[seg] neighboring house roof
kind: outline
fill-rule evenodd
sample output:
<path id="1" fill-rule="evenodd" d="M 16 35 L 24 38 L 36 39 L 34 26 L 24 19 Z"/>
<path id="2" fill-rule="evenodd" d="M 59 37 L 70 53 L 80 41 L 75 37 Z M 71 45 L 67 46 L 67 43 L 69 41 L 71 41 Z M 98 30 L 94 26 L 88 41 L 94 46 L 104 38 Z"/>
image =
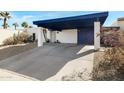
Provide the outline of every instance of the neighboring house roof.
<path id="1" fill-rule="evenodd" d="M 103 31 L 107 31 L 114 30 L 112 31 L 117 31 L 121 28 L 118 26 L 111 26 L 107 27 L 102 27 L 101 30 Z"/>
<path id="2" fill-rule="evenodd" d="M 55 19 L 45 20 L 33 21 L 33 24 L 37 25 L 38 27 L 42 27 L 54 30 L 70 29 L 75 29 L 87 27 L 93 27 L 94 25 L 94 21 L 100 21 L 102 26 L 108 16 L 108 12 L 100 12 L 102 13 L 98 13 L 83 15 L 71 17 L 59 18 Z"/>
<path id="3" fill-rule="evenodd" d="M 124 21 L 124 17 L 120 18 L 116 19 L 119 21 Z"/>

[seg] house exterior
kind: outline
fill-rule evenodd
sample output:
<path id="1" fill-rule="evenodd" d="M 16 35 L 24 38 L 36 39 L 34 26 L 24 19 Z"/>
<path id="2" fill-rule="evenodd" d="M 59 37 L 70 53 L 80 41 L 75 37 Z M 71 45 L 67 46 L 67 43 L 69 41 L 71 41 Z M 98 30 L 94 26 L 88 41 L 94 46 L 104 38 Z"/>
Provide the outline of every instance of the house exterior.
<path id="1" fill-rule="evenodd" d="M 115 26 L 120 27 L 120 30 L 124 31 L 124 17 L 120 18 L 119 18 L 111 24 L 113 25 L 111 26 Z"/>
<path id="2" fill-rule="evenodd" d="M 22 30 L 18 30 L 6 29 L 0 29 L 0 45 L 3 45 L 3 41 L 7 39 L 8 38 L 13 37 L 14 34 L 17 35 L 22 32 Z"/>
<path id="3" fill-rule="evenodd" d="M 108 15 L 108 12 L 100 12 L 102 13 L 97 13 L 93 14 L 83 15 L 71 17 L 59 18 L 55 19 L 45 20 L 34 21 L 33 24 L 37 25 L 39 27 L 45 28 L 47 29 L 47 33 L 49 33 L 48 37 L 52 43 L 53 42 L 58 41 L 62 43 L 68 43 L 85 44 L 91 45 L 95 44 L 99 46 L 100 46 L 98 42 L 100 42 L 100 37 L 96 37 L 98 36 L 96 35 L 100 33 L 100 28 L 104 23 Z M 97 39 L 97 41 L 96 43 L 94 40 Z"/>
<path id="4" fill-rule="evenodd" d="M 103 32 L 113 31 L 117 31 L 121 29 L 120 28 L 119 26 L 110 26 L 108 27 L 102 27 L 101 30 Z"/>

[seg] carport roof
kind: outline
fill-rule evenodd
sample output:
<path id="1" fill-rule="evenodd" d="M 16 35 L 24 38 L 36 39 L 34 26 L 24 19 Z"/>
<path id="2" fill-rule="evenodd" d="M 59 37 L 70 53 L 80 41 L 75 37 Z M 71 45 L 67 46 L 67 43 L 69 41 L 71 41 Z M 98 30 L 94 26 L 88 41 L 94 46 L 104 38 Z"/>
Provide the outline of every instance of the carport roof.
<path id="1" fill-rule="evenodd" d="M 42 27 L 47 28 L 52 30 L 56 30 L 71 29 L 78 29 L 88 27 L 93 27 L 94 25 L 94 21 L 100 21 L 102 26 L 108 16 L 108 12 L 100 12 L 102 13 L 98 13 L 83 15 L 70 17 L 60 18 L 45 20 L 33 21 L 33 24 L 37 25 L 38 27 Z"/>

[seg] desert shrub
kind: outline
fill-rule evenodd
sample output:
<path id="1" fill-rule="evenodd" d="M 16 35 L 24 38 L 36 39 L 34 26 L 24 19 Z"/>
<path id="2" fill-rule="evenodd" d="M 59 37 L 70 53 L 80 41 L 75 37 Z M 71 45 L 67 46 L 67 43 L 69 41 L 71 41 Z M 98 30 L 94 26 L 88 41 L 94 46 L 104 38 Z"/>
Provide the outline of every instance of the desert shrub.
<path id="1" fill-rule="evenodd" d="M 3 45 L 13 45 L 14 44 L 14 40 L 13 37 L 10 37 L 8 38 L 3 41 Z"/>
<path id="2" fill-rule="evenodd" d="M 61 80 L 64 81 L 78 81 L 91 80 L 91 73 L 88 72 L 87 69 L 84 69 L 84 70 L 77 72 L 79 71 L 74 71 L 74 72 L 68 75 L 62 77 Z"/>
<path id="3" fill-rule="evenodd" d="M 13 34 L 13 36 L 8 38 L 3 41 L 3 45 L 12 45 L 17 44 L 24 43 L 28 42 L 28 38 L 29 36 L 27 32 L 25 30 L 24 32 L 16 34 Z"/>
<path id="4" fill-rule="evenodd" d="M 119 41 L 119 35 L 120 31 L 116 31 L 112 30 L 114 31 L 111 30 L 107 32 L 103 32 L 100 34 L 101 36 L 100 35 L 101 39 L 101 44 L 103 44 L 103 46 L 108 47 L 114 47 L 119 45 L 120 44 Z"/>
<path id="5" fill-rule="evenodd" d="M 122 53 L 122 51 L 124 52 L 122 49 L 116 48 L 110 48 L 106 50 L 104 56 L 104 60 L 102 60 L 94 67 L 93 72 L 93 80 L 124 80 L 124 53 Z"/>
<path id="6" fill-rule="evenodd" d="M 28 31 L 25 31 L 21 33 L 17 36 L 18 41 L 26 43 L 27 42 L 29 41 L 27 40 L 29 36 L 27 32 Z"/>
<path id="7" fill-rule="evenodd" d="M 124 33 L 123 31 L 119 32 L 121 31 L 117 32 L 116 31 L 117 41 L 118 43 L 113 47 L 106 48 L 106 49 L 104 53 L 103 60 L 101 60 L 98 64 L 94 66 L 92 76 L 93 78 L 91 79 L 96 80 L 124 80 Z M 114 35 L 116 34 L 111 34 Z"/>

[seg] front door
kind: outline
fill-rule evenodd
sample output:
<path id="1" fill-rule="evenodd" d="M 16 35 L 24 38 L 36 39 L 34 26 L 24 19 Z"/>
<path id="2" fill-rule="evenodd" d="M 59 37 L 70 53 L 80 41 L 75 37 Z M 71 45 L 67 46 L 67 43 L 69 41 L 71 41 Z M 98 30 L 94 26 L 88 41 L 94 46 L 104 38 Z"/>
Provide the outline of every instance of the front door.
<path id="1" fill-rule="evenodd" d="M 92 28 L 85 28 L 81 29 L 78 29 L 78 44 L 82 44 L 93 45 L 94 43 L 94 29 Z"/>

